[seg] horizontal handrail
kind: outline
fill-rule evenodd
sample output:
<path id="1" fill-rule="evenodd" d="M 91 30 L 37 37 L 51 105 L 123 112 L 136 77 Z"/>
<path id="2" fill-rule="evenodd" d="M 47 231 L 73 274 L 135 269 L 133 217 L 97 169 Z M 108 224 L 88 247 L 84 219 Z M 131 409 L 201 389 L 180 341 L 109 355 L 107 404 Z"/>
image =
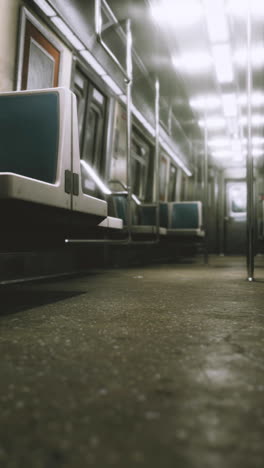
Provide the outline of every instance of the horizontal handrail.
<path id="1" fill-rule="evenodd" d="M 126 36 L 126 46 L 129 53 L 127 57 L 127 61 L 126 68 L 122 65 L 114 54 L 108 46 L 104 41 L 102 37 L 103 28 L 102 27 L 102 0 L 95 0 L 95 27 L 97 38 L 97 40 L 117 66 L 127 81 L 132 81 L 132 43 L 131 32 L 130 27 L 127 27 Z M 108 6 L 106 2 L 103 2 L 111 16 L 115 25 L 117 26 L 120 24 L 115 16 Z"/>

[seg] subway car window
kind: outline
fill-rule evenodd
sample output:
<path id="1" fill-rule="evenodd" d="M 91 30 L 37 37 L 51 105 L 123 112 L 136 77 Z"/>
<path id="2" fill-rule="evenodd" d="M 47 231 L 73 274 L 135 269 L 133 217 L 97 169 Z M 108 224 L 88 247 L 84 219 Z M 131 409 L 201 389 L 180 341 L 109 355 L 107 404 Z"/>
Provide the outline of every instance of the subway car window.
<path id="1" fill-rule="evenodd" d="M 187 183 L 187 177 L 182 173 L 181 181 L 181 185 L 180 200 L 182 200 L 182 201 L 186 199 Z"/>
<path id="2" fill-rule="evenodd" d="M 115 107 L 114 121 L 113 142 L 113 156 L 111 162 L 110 179 L 118 181 L 125 185 L 127 184 L 126 165 L 126 112 L 124 107 L 118 102 L 116 102 Z M 120 186 L 118 183 L 115 190 L 120 190 Z"/>
<path id="3" fill-rule="evenodd" d="M 137 132 L 133 131 L 131 150 L 132 162 L 132 190 L 134 194 L 138 196 L 141 200 L 145 200 L 146 196 L 146 191 L 148 170 L 150 151 L 150 149 L 147 143 L 141 139 Z"/>
<path id="4" fill-rule="evenodd" d="M 131 150 L 131 158 L 132 192 L 143 201 L 152 201 L 153 164 L 152 155 L 153 153 L 151 144 L 148 142 L 134 126 L 132 131 Z M 115 108 L 114 127 L 114 133 L 113 156 L 111 163 L 111 179 L 127 184 L 126 173 L 126 113 L 125 109 L 118 101 Z M 120 190 L 120 185 L 115 188 Z"/>
<path id="5" fill-rule="evenodd" d="M 171 163 L 170 167 L 170 171 L 169 186 L 168 201 L 174 201 L 176 198 L 176 186 L 177 172 L 177 168 L 173 165 Z"/>
<path id="6" fill-rule="evenodd" d="M 75 73 L 74 82 L 74 91 L 77 97 L 78 115 L 78 119 L 80 146 L 80 151 L 81 159 L 83 160 L 95 169 L 97 173 L 101 175 L 104 171 L 103 145 L 104 137 L 104 130 L 106 103 L 106 97 L 94 86 L 83 72 L 77 68 Z M 96 187 L 95 183 L 82 166 L 82 188 L 84 193 L 90 194 L 96 192 Z"/>
<path id="7" fill-rule="evenodd" d="M 166 188 L 167 172 L 167 168 L 168 162 L 165 156 L 162 156 L 160 162 L 160 201 L 165 201 L 166 199 Z"/>
<path id="8" fill-rule="evenodd" d="M 54 46 L 28 19 L 26 22 L 25 35 L 23 59 L 22 72 L 22 82 L 21 89 L 37 89 L 54 87 L 58 86 L 58 82 L 60 59 L 60 53 Z"/>

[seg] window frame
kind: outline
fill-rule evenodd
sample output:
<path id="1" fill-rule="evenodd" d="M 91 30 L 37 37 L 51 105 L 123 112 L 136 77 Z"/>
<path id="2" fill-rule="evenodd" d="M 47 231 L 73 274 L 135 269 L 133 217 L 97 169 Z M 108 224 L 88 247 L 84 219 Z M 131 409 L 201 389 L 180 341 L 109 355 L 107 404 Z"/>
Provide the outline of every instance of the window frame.
<path id="1" fill-rule="evenodd" d="M 102 179 L 105 179 L 106 173 L 107 158 L 105 157 L 108 137 L 109 119 L 109 96 L 107 92 L 95 83 L 94 76 L 91 77 L 89 71 L 81 64 L 83 63 L 76 59 L 74 61 L 74 66 L 72 70 L 71 89 L 76 95 L 76 76 L 79 74 L 84 80 L 84 101 L 82 121 L 82 129 L 79 128 L 80 158 L 85 160 L 89 164 L 90 164 Z M 91 110 L 96 113 L 99 117 L 100 132 L 97 134 L 98 128 L 96 129 L 95 142 L 94 140 L 95 153 L 92 160 L 87 160 L 83 158 L 85 151 L 85 141 L 84 137 L 85 133 L 85 129 L 88 124 L 89 117 L 89 113 Z M 93 91 L 95 90 L 103 96 L 103 102 L 101 106 L 93 96 Z M 100 196 L 97 188 L 89 190 L 83 186 L 84 193 Z"/>
<path id="2" fill-rule="evenodd" d="M 147 190 L 147 186 L 149 182 L 149 173 L 151 153 L 151 145 L 148 140 L 143 138 L 140 131 L 137 127 L 133 125 L 132 127 L 131 142 L 131 148 L 132 170 L 132 187 L 135 186 L 133 170 L 133 160 L 135 161 L 134 168 L 136 168 L 136 164 L 140 164 L 140 168 L 144 167 L 144 172 L 143 176 L 140 170 L 140 178 L 138 186 L 139 190 L 137 191 L 140 192 L 135 194 L 141 201 L 145 201 L 148 195 Z M 147 153 L 146 157 L 142 156 L 138 154 L 132 149 L 133 145 L 133 139 L 137 146 L 147 149 L 146 153 Z"/>
<path id="3" fill-rule="evenodd" d="M 25 7 L 22 7 L 21 9 L 19 29 L 18 40 L 17 65 L 17 69 L 16 84 L 15 89 L 19 91 L 23 89 L 23 69 L 25 57 L 26 28 L 27 22 L 31 23 L 36 30 L 43 36 L 46 41 L 59 52 L 60 56 L 58 68 L 58 79 L 57 86 L 62 86 L 62 71 L 64 67 L 65 57 L 65 49 L 50 27 L 46 25 L 42 22 Z"/>

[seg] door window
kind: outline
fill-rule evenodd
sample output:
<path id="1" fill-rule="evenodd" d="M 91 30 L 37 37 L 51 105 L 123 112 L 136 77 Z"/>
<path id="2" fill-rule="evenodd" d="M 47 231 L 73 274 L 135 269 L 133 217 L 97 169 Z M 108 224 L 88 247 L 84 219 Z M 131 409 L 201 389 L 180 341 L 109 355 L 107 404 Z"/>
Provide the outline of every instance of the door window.
<path id="1" fill-rule="evenodd" d="M 228 206 L 229 216 L 234 218 L 237 217 L 244 217 L 246 216 L 247 206 L 247 197 L 246 184 L 242 182 L 241 183 L 235 182 L 237 183 L 231 184 L 229 185 L 228 198 Z"/>
<path id="2" fill-rule="evenodd" d="M 146 196 L 147 180 L 149 161 L 150 152 L 150 148 L 148 144 L 134 131 L 132 137 L 131 151 L 132 167 L 132 192 L 138 197 L 142 200 L 145 200 Z"/>
<path id="3" fill-rule="evenodd" d="M 104 128 L 105 121 L 106 99 L 104 95 L 94 86 L 82 71 L 77 68 L 75 73 L 74 82 L 74 91 L 77 97 L 78 115 L 78 121 L 81 159 L 93 168 L 98 175 L 103 176 L 105 162 L 103 156 Z M 83 166 L 81 167 L 82 181 L 82 188 L 84 193 L 89 194 L 94 194 L 96 190 L 96 185 Z"/>
<path id="4" fill-rule="evenodd" d="M 177 168 L 173 165 L 171 163 L 170 168 L 170 172 L 169 187 L 169 191 L 168 200 L 170 201 L 174 201 L 176 198 L 176 184 L 177 172 Z"/>

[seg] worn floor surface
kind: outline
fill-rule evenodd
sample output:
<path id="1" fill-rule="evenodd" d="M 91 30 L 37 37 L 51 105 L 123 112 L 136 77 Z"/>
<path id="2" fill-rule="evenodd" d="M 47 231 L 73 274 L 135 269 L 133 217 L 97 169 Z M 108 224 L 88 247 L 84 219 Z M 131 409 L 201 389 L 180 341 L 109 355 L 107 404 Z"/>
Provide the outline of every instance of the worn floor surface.
<path id="1" fill-rule="evenodd" d="M 246 283 L 244 260 L 214 257 L 207 268 L 201 262 L 193 265 L 161 266 L 95 272 L 85 277 L 40 284 L 23 285 L 1 290 L 0 341 L 1 364 L 0 381 L 0 466 L 4 468 L 83 468 L 88 467 L 211 468 L 256 468 L 264 466 L 264 265 L 260 257 L 256 271 L 257 282 Z"/>

